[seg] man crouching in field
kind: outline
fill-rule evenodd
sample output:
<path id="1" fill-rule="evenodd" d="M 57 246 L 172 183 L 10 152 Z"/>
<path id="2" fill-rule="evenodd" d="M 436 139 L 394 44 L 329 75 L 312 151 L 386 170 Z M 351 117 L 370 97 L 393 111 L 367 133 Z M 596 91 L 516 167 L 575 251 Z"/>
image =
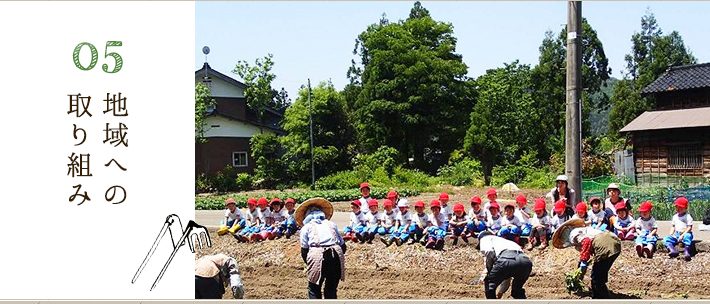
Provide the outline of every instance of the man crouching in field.
<path id="1" fill-rule="evenodd" d="M 485 294 L 487 299 L 497 299 L 496 290 L 500 284 L 513 277 L 511 295 L 514 299 L 526 299 L 526 295 L 523 286 L 529 277 L 532 270 L 532 261 L 523 253 L 522 249 L 517 243 L 491 234 L 487 232 L 482 232 L 479 236 L 479 242 L 480 250 L 485 256 L 485 264 L 487 272 L 484 280 Z"/>

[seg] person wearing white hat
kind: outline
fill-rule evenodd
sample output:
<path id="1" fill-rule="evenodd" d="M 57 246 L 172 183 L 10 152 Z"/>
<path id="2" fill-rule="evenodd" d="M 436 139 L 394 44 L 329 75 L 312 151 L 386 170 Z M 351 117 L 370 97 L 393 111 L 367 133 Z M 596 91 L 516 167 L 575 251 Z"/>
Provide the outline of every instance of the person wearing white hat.
<path id="1" fill-rule="evenodd" d="M 347 248 L 344 241 L 337 228 L 336 224 L 330 221 L 333 213 L 333 208 L 330 202 L 322 198 L 311 198 L 302 203 L 296 211 L 294 216 L 298 225 L 302 228 L 300 234 L 301 255 L 303 260 L 307 265 L 308 291 L 308 299 L 322 299 L 337 299 L 338 282 L 345 279 L 345 253 Z M 324 285 L 324 291 L 320 291 Z"/>
<path id="2" fill-rule="evenodd" d="M 481 232 L 479 236 L 479 244 L 480 250 L 485 256 L 485 264 L 486 274 L 484 280 L 485 295 L 487 299 L 493 299 L 500 298 L 501 294 L 496 295 L 496 289 L 504 282 L 512 278 L 512 283 L 511 296 L 515 299 L 525 299 L 526 295 L 523 287 L 530 275 L 533 266 L 532 262 L 524 253 L 521 247 L 514 242 L 491 234 L 487 232 Z"/>
<path id="3" fill-rule="evenodd" d="M 553 204 L 561 200 L 566 202 L 565 215 L 573 216 L 574 212 L 573 206 L 578 202 L 576 195 L 575 190 L 569 187 L 568 177 L 565 175 L 560 175 L 555 179 L 556 187 L 552 189 L 546 196 L 551 199 Z"/>
<path id="4" fill-rule="evenodd" d="M 242 299 L 244 294 L 243 284 L 241 280 L 237 264 L 235 259 L 223 254 L 204 256 L 195 261 L 195 299 L 221 299 L 224 292 L 224 281 L 229 282 L 230 288 L 235 299 Z"/>

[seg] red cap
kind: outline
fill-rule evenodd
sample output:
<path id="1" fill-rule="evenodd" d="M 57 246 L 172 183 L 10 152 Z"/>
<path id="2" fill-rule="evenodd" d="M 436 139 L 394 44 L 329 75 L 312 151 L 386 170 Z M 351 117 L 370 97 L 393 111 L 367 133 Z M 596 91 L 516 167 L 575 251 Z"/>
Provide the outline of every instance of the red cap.
<path id="1" fill-rule="evenodd" d="M 677 206 L 683 208 L 687 208 L 688 204 L 688 202 L 687 198 L 683 197 L 678 197 L 674 202 L 675 206 Z"/>
<path id="2" fill-rule="evenodd" d="M 295 200 L 292 198 L 287 198 L 285 202 L 286 204 L 291 203 L 295 204 Z"/>
<path id="3" fill-rule="evenodd" d="M 495 188 L 491 188 L 487 190 L 486 195 L 489 196 L 493 195 L 497 195 L 497 192 Z"/>
<path id="4" fill-rule="evenodd" d="M 374 206 L 378 207 L 378 201 L 375 199 L 371 199 L 368 201 L 368 205 L 369 207 Z"/>
<path id="5" fill-rule="evenodd" d="M 536 211 L 545 210 L 546 206 L 546 203 L 544 199 L 540 198 L 536 198 L 534 201 L 534 211 Z"/>
<path id="6" fill-rule="evenodd" d="M 362 204 L 361 203 L 359 200 L 353 200 L 352 202 L 351 200 L 351 205 L 355 205 L 359 207 L 361 207 Z"/>
<path id="7" fill-rule="evenodd" d="M 465 207 L 461 204 L 455 204 L 453 208 L 453 211 L 456 212 L 460 211 L 463 212 L 465 211 Z"/>
<path id="8" fill-rule="evenodd" d="M 576 206 L 576 211 L 580 211 L 587 212 L 588 208 L 586 203 L 584 202 L 579 202 Z M 557 209 L 556 207 L 555 209 Z"/>
<path id="9" fill-rule="evenodd" d="M 274 199 L 273 197 L 270 203 L 271 205 L 272 203 L 272 205 L 276 203 L 281 204 L 282 204 L 282 200 L 280 198 L 276 197 Z"/>
<path id="10" fill-rule="evenodd" d="M 481 204 L 482 202 L 481 198 L 478 196 L 473 196 L 475 197 L 471 198 L 470 202 L 473 203 Z"/>
<path id="11" fill-rule="evenodd" d="M 489 210 L 494 208 L 500 210 L 500 207 L 498 203 L 496 202 L 492 202 L 489 206 Z"/>
<path id="12" fill-rule="evenodd" d="M 415 208 L 418 207 L 425 207 L 425 203 L 422 201 L 419 201 L 415 202 L 414 206 Z"/>
<path id="13" fill-rule="evenodd" d="M 364 182 L 360 184 L 360 190 L 363 190 L 361 189 L 366 188 L 370 189 L 370 184 L 365 182 Z"/>
<path id="14" fill-rule="evenodd" d="M 527 199 L 526 197 L 522 195 L 518 195 L 516 198 L 516 202 L 520 204 L 524 204 L 523 205 L 527 204 Z"/>
<path id="15" fill-rule="evenodd" d="M 261 206 L 265 206 L 268 205 L 268 200 L 264 197 L 262 197 L 258 199 L 257 204 L 257 205 Z"/>
<path id="16" fill-rule="evenodd" d="M 444 192 L 442 192 L 439 196 L 439 200 L 449 200 L 449 196 L 448 193 Z"/>
<path id="17" fill-rule="evenodd" d="M 621 201 L 614 205 L 614 206 L 617 211 L 622 209 L 625 210 L 626 210 L 626 204 L 622 201 Z"/>
<path id="18" fill-rule="evenodd" d="M 435 199 L 436 200 L 432 200 L 430 204 L 432 208 L 435 207 L 439 207 L 440 209 L 441 205 L 440 201 L 439 201 Z"/>
<path id="19" fill-rule="evenodd" d="M 229 206 L 231 204 L 235 204 L 236 206 L 235 200 L 232 198 L 228 198 L 225 203 L 225 206 Z"/>
<path id="20" fill-rule="evenodd" d="M 392 199 L 396 197 L 397 196 L 397 192 L 394 190 L 392 190 L 388 192 L 387 197 L 388 199 Z"/>
<path id="21" fill-rule="evenodd" d="M 253 206 L 257 205 L 257 202 L 255 198 L 249 198 L 247 202 L 248 205 L 255 205 Z"/>
<path id="22" fill-rule="evenodd" d="M 566 205 L 565 201 L 561 200 L 559 200 L 554 204 L 554 208 L 553 211 L 556 212 L 561 212 L 565 210 L 566 209 Z"/>
<path id="23" fill-rule="evenodd" d="M 646 202 L 641 203 L 639 208 L 638 211 L 641 212 L 651 211 L 653 207 L 653 206 L 652 202 L 648 201 L 644 201 Z"/>
<path id="24" fill-rule="evenodd" d="M 386 199 L 383 204 L 385 208 L 386 207 L 394 207 L 394 203 L 389 199 Z"/>

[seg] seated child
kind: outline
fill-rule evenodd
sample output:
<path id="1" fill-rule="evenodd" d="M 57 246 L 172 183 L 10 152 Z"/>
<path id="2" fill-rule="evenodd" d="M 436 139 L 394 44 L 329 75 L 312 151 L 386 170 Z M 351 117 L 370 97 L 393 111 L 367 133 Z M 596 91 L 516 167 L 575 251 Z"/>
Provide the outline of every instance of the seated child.
<path id="1" fill-rule="evenodd" d="M 258 235 L 259 227 L 263 221 L 263 216 L 259 208 L 257 208 L 257 200 L 253 198 L 249 198 L 247 202 L 248 210 L 246 217 L 246 225 L 244 229 L 242 229 L 240 233 L 236 235 L 238 241 L 247 242 L 251 241 L 253 235 Z"/>
<path id="2" fill-rule="evenodd" d="M 454 213 L 449 221 L 449 225 L 452 230 L 452 234 L 451 238 L 453 241 L 453 245 L 456 245 L 458 241 L 458 237 L 461 236 L 461 237 L 465 243 L 468 243 L 468 237 L 463 233 L 466 228 L 468 222 L 469 222 L 468 218 L 465 213 L 465 207 L 461 204 L 456 204 L 453 208 Z"/>
<path id="3" fill-rule="evenodd" d="M 363 237 L 362 242 L 366 242 L 371 244 L 378 230 L 381 226 L 382 220 L 382 214 L 379 214 L 378 207 L 379 209 L 378 201 L 375 199 L 370 199 L 368 202 L 369 211 L 365 216 L 366 227 L 363 232 Z"/>
<path id="4" fill-rule="evenodd" d="M 227 208 L 225 213 L 224 220 L 217 231 L 218 235 L 223 235 L 228 232 L 234 234 L 242 228 L 246 226 L 246 221 L 241 211 L 237 208 L 235 200 L 232 198 L 228 198 L 225 203 Z"/>
<path id="5" fill-rule="evenodd" d="M 530 220 L 530 224 L 532 225 L 532 229 L 526 249 L 532 250 L 536 244 L 540 244 L 540 249 L 543 250 L 547 248 L 547 244 L 548 236 L 551 235 L 551 220 L 546 210 L 546 201 L 542 198 L 535 199 L 534 208 L 535 215 Z"/>
<path id="6" fill-rule="evenodd" d="M 591 221 L 591 227 L 602 231 L 607 230 L 607 219 L 606 212 L 602 208 L 602 203 L 601 199 L 597 197 L 590 198 L 590 203 L 592 210 L 588 214 Z"/>
<path id="7" fill-rule="evenodd" d="M 393 234 L 396 232 L 395 228 L 395 224 L 397 212 L 393 211 L 394 204 L 390 199 L 386 199 L 383 204 L 385 212 L 382 214 L 381 223 L 380 227 L 378 228 L 378 232 L 382 237 L 379 239 L 388 246 L 392 243 L 388 244 L 389 238 L 383 237 L 388 234 Z"/>
<path id="8" fill-rule="evenodd" d="M 669 256 L 673 258 L 677 257 L 679 254 L 675 247 L 679 241 L 683 243 L 684 247 L 684 257 L 687 262 L 691 260 L 690 248 L 692 244 L 693 240 L 692 225 L 693 227 L 693 219 L 690 214 L 687 213 L 688 201 L 686 197 L 680 197 L 673 201 L 677 212 L 672 219 L 672 227 L 670 231 L 670 235 L 664 238 L 664 243 L 669 250 Z"/>
<path id="9" fill-rule="evenodd" d="M 270 203 L 270 219 L 269 217 L 270 226 L 267 230 L 266 238 L 272 240 L 276 237 L 280 235 L 279 230 L 281 226 L 288 218 L 288 214 L 286 210 L 282 208 L 284 204 L 280 198 L 273 198 Z"/>
<path id="10" fill-rule="evenodd" d="M 488 212 L 481 207 L 482 201 L 479 196 L 474 196 L 470 201 L 472 207 L 469 211 L 468 215 L 469 219 L 464 233 L 469 237 L 476 237 L 478 233 L 482 232 L 486 230 L 486 223 L 488 216 Z"/>
<path id="11" fill-rule="evenodd" d="M 591 220 L 589 216 L 587 204 L 584 202 L 580 202 L 576 205 L 575 209 L 575 213 L 572 217 L 571 219 L 582 219 L 584 222 L 586 227 L 591 225 Z"/>
<path id="12" fill-rule="evenodd" d="M 489 206 L 489 216 L 486 224 L 488 232 L 493 233 L 491 234 L 497 235 L 502 227 L 502 218 L 500 215 L 500 207 L 498 203 L 492 202 Z"/>
<path id="13" fill-rule="evenodd" d="M 635 229 L 633 224 L 635 219 L 630 215 L 624 202 L 620 202 L 615 205 L 617 216 L 616 221 L 614 221 L 614 233 L 622 240 L 634 240 L 634 235 Z"/>
<path id="14" fill-rule="evenodd" d="M 521 236 L 529 236 L 531 233 L 532 226 L 530 222 L 531 215 L 530 211 L 527 207 L 527 199 L 524 195 L 520 195 L 516 197 L 517 208 L 515 210 L 515 216 L 520 220 L 521 224 Z"/>
<path id="15" fill-rule="evenodd" d="M 283 222 L 282 222 L 277 234 L 281 235 L 285 234 L 286 238 L 290 238 L 290 236 L 294 234 L 298 229 L 298 227 L 295 221 L 294 214 L 295 216 L 295 201 L 292 197 L 285 200 L 285 206 L 287 219 Z"/>
<path id="16" fill-rule="evenodd" d="M 636 250 L 639 257 L 644 257 L 644 255 L 648 258 L 652 258 L 654 253 L 656 244 L 658 240 L 657 235 L 658 226 L 651 213 L 653 206 L 649 200 L 641 204 L 638 210 L 641 216 L 635 221 L 635 229 L 637 236 L 635 241 L 636 245 Z"/>
<path id="17" fill-rule="evenodd" d="M 520 244 L 520 240 L 521 230 L 520 228 L 522 224 L 519 218 L 515 216 L 515 206 L 511 204 L 506 204 L 504 208 L 505 214 L 502 218 L 501 223 L 501 228 L 497 235 L 504 238 L 515 242 L 516 243 Z"/>
<path id="18" fill-rule="evenodd" d="M 411 238 L 411 244 L 421 241 L 425 233 L 425 229 L 430 226 L 430 222 L 429 215 L 424 212 L 425 208 L 425 203 L 422 201 L 417 201 L 414 205 L 416 213 L 412 217 L 412 224 L 409 230 Z"/>
<path id="19" fill-rule="evenodd" d="M 572 217 L 566 214 L 565 215 L 566 206 L 566 202 L 563 200 L 558 200 L 554 205 L 553 210 L 554 214 L 551 220 L 552 228 L 552 234 L 565 222 Z"/>
<path id="20" fill-rule="evenodd" d="M 350 240 L 354 242 L 361 241 L 363 240 L 363 232 L 365 228 L 365 215 L 360 209 L 362 203 L 358 200 L 352 200 L 351 205 L 352 212 L 350 215 L 350 220 L 349 225 L 344 228 L 343 235 L 344 233 L 343 239 L 346 241 Z"/>
<path id="21" fill-rule="evenodd" d="M 270 237 L 273 230 L 272 223 L 272 216 L 271 211 L 269 208 L 269 202 L 264 196 L 258 200 L 257 205 L 260 210 L 262 214 L 263 219 L 262 223 L 259 227 L 259 231 L 256 237 L 253 234 L 252 238 L 253 240 L 260 241 L 266 240 Z"/>
<path id="22" fill-rule="evenodd" d="M 441 203 L 437 200 L 432 200 L 430 206 L 432 212 L 429 216 L 430 222 L 430 226 L 426 229 L 426 233 L 428 237 L 428 240 L 424 248 L 440 250 L 443 249 L 444 243 L 444 239 L 446 235 L 448 223 L 445 218 L 444 214 L 440 212 L 441 208 Z"/>
<path id="23" fill-rule="evenodd" d="M 453 213 L 452 214 L 452 210 L 450 206 L 448 206 L 449 196 L 447 192 L 441 192 L 439 196 L 439 200 L 441 204 L 441 210 L 440 212 L 444 215 L 445 219 L 447 222 L 447 228 L 448 226 L 448 222 L 451 218 Z"/>
<path id="24" fill-rule="evenodd" d="M 408 212 L 408 201 L 405 199 L 399 199 L 397 204 L 399 211 L 397 214 L 395 223 L 396 227 L 396 232 L 390 235 L 390 245 L 393 240 L 399 246 L 407 242 L 410 235 L 409 231 L 411 230 L 412 220 L 411 213 Z"/>

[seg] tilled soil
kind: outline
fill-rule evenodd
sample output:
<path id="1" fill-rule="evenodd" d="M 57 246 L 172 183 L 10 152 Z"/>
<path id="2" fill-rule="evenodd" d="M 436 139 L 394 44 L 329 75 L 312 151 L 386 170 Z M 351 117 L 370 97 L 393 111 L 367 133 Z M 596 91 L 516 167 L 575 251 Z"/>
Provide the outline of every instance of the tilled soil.
<path id="1" fill-rule="evenodd" d="M 357 244 L 349 242 L 346 257 L 346 279 L 339 284 L 338 297 L 342 299 L 453 299 L 484 298 L 483 286 L 477 282 L 484 267 L 482 254 L 471 245 L 447 246 L 444 251 L 425 250 L 422 245 L 385 246 L 376 240 L 374 244 Z M 661 252 L 652 259 L 642 259 L 636 256 L 632 243 L 626 242 L 622 245 L 623 251 L 610 272 L 609 288 L 616 298 L 669 299 L 689 298 L 694 299 L 710 298 L 710 253 L 699 252 L 689 263 L 679 259 L 671 259 Z M 230 236 L 218 236 L 211 230 L 213 246 L 197 253 L 196 259 L 206 254 L 223 253 L 237 258 L 248 299 L 302 299 L 307 297 L 306 289 L 307 281 L 298 243 L 296 238 L 278 240 L 249 244 L 239 243 Z M 577 295 L 568 293 L 564 286 L 565 274 L 576 267 L 579 255 L 575 249 L 560 250 L 549 247 L 544 252 L 537 248 L 527 254 L 533 260 L 533 271 L 525 286 L 528 298 L 537 299 L 567 299 L 590 298 L 588 294 Z M 226 292 L 224 298 L 231 298 L 231 292 Z M 584 281 L 589 285 L 589 271 Z"/>

